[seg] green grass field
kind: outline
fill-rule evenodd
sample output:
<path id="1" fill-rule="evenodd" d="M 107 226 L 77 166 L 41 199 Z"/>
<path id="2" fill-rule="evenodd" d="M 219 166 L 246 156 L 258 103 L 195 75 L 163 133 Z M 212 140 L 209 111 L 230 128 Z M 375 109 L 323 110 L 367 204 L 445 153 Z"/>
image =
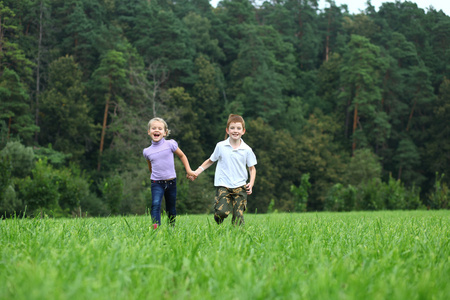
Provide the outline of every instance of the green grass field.
<path id="1" fill-rule="evenodd" d="M 149 216 L 129 217 L 63 219 L 13 219 L 0 221 L 0 299 L 278 299 L 450 299 L 450 211 L 425 211 L 395 212 L 316 213 L 294 214 L 246 215 L 246 225 L 242 228 L 231 226 L 229 217 L 220 227 L 214 223 L 212 215 L 179 216 L 175 229 L 163 225 L 156 232 L 150 228 Z"/>

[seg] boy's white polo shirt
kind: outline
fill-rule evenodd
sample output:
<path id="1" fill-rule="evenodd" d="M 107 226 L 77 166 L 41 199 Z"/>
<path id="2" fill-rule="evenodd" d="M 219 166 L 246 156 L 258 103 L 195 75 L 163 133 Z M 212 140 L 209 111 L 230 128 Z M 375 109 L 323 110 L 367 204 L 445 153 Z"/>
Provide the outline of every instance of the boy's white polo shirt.
<path id="1" fill-rule="evenodd" d="M 214 186 L 222 186 L 230 188 L 236 188 L 245 185 L 248 178 L 248 173 L 247 168 L 256 165 L 257 163 L 256 157 L 252 150 L 242 139 L 239 148 L 233 149 L 228 139 L 217 143 L 214 151 L 210 158 L 213 162 L 217 161 L 217 164 L 214 182 Z"/>

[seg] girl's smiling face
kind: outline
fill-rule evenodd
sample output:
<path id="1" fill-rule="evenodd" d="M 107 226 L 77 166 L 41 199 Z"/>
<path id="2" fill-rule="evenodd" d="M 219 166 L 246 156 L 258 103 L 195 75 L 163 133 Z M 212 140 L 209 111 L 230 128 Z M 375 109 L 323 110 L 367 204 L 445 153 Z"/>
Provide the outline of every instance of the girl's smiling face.
<path id="1" fill-rule="evenodd" d="M 153 142 L 157 142 L 159 141 L 167 135 L 167 131 L 164 124 L 162 122 L 158 121 L 153 121 L 151 124 L 149 131 L 148 129 L 148 134 L 151 138 Z"/>

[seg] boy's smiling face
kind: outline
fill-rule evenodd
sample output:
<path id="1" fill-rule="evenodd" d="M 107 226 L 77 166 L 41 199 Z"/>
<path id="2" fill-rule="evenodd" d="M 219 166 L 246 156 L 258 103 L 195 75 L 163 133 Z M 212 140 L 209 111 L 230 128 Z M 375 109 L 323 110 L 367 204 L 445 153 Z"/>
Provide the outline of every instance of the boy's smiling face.
<path id="1" fill-rule="evenodd" d="M 153 121 L 151 124 L 149 131 L 148 129 L 148 134 L 151 138 L 153 142 L 157 142 L 159 141 L 167 135 L 164 124 L 162 122 L 158 121 Z"/>
<path id="2" fill-rule="evenodd" d="M 236 141 L 241 139 L 242 135 L 244 135 L 245 131 L 245 130 L 241 122 L 231 122 L 226 130 L 227 134 L 229 135 L 231 139 Z"/>

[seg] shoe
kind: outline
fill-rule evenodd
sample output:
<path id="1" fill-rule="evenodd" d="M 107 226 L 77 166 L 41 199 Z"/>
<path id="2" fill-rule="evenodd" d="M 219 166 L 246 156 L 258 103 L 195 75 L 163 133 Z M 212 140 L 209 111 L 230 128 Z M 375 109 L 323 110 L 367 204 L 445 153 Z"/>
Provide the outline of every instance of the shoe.
<path id="1" fill-rule="evenodd" d="M 158 227 L 158 224 L 156 223 L 154 225 L 153 223 L 153 228 L 155 231 Z"/>

